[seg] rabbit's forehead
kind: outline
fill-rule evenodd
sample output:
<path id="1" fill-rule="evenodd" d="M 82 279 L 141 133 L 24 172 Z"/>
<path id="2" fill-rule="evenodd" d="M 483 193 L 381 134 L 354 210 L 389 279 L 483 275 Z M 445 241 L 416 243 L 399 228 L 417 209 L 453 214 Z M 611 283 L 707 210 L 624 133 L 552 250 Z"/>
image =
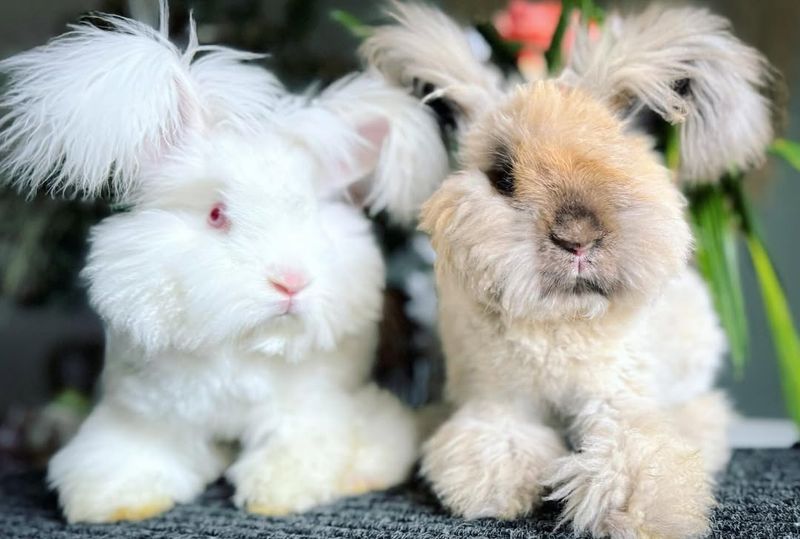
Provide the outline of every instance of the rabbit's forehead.
<path id="1" fill-rule="evenodd" d="M 218 202 L 223 202 L 242 211 L 252 208 L 274 208 L 290 205 L 292 210 L 306 206 L 315 206 L 318 191 L 314 181 L 318 166 L 307 151 L 301 146 L 280 138 L 256 134 L 250 135 L 224 135 L 204 137 L 175 150 L 171 156 L 147 168 L 142 193 L 144 200 L 151 204 L 169 206 L 204 206 Z"/>
<path id="2" fill-rule="evenodd" d="M 310 196 L 314 195 L 313 178 L 317 166 L 309 152 L 301 145 L 284 137 L 258 133 L 246 134 L 226 134 L 211 138 L 203 146 L 205 173 L 223 185 L 226 190 L 249 192 L 254 196 L 262 195 L 277 196 L 283 193 Z"/>
<path id="3" fill-rule="evenodd" d="M 553 81 L 541 81 L 517 87 L 494 111 L 484 117 L 482 130 L 493 135 L 483 139 L 501 142 L 523 156 L 535 154 L 542 144 L 580 146 L 599 159 L 613 156 L 624 149 L 625 153 L 644 148 L 630 148 L 628 134 L 624 131 L 623 124 L 606 106 L 580 89 L 566 87 Z"/>
<path id="4" fill-rule="evenodd" d="M 513 176 L 515 197 L 546 198 L 555 193 L 561 196 L 563 192 L 580 193 L 595 200 L 611 197 L 632 200 L 640 198 L 650 202 L 651 193 L 670 188 L 669 176 L 654 153 L 649 139 L 626 131 L 624 123 L 613 115 L 603 104 L 579 89 L 568 88 L 550 81 L 521 86 L 493 111 L 485 115 L 475 129 L 468 133 L 465 145 L 470 166 L 484 172 L 497 166 L 498 161 L 506 163 Z"/>

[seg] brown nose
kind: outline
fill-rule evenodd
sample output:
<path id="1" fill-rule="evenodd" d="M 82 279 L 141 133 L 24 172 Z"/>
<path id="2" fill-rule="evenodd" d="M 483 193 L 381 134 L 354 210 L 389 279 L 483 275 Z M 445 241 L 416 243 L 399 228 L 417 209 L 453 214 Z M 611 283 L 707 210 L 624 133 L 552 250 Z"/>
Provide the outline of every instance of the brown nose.
<path id="1" fill-rule="evenodd" d="M 588 251 L 600 241 L 604 233 L 596 214 L 584 206 L 580 205 L 569 205 L 560 209 L 557 213 L 549 234 L 550 241 L 559 248 L 576 255 L 581 255 Z"/>

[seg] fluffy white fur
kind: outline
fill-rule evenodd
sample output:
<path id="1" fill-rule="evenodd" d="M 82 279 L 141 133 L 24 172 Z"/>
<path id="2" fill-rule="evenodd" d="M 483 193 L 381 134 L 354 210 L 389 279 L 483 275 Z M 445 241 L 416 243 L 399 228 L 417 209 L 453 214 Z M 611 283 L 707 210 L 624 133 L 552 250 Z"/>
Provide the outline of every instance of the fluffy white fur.
<path id="1" fill-rule="evenodd" d="M 484 81 L 475 81 L 481 65 L 461 66 L 469 57 L 466 45 L 447 38 L 448 47 L 438 47 L 440 36 L 453 36 L 453 23 L 426 8 L 402 7 L 398 25 L 374 35 L 364 51 L 392 81 L 409 84 L 396 74 L 399 67 L 412 74 L 431 67 L 423 51 L 432 51 L 449 85 L 461 92 L 450 96 L 462 110 L 475 110 L 475 94 L 484 96 L 478 111 L 463 122 L 459 156 L 463 169 L 447 179 L 422 209 L 421 228 L 430 234 L 435 251 L 440 327 L 447 363 L 447 396 L 456 411 L 424 444 L 421 471 L 446 507 L 464 517 L 514 518 L 532 511 L 544 496 L 564 501 L 563 519 L 577 532 L 596 536 L 682 538 L 700 536 L 707 531 L 714 476 L 727 462 L 726 428 L 732 412 L 723 395 L 711 389 L 726 346 L 704 282 L 687 264 L 692 244 L 683 198 L 648 137 L 635 131 L 627 99 L 639 99 L 672 121 L 685 120 L 684 179 L 699 179 L 726 166 L 752 164 L 768 134 L 763 127 L 768 106 L 756 93 L 765 72 L 760 56 L 733 39 L 722 20 L 703 11 L 655 8 L 628 19 L 608 21 L 613 33 L 578 53 L 570 71 L 560 79 L 521 85 L 497 97 L 487 98 Z M 694 99 L 678 102 L 671 85 L 688 76 Z M 734 148 L 723 155 L 715 153 L 716 142 L 700 138 L 700 133 L 716 133 Z M 736 130 L 753 122 L 749 134 Z M 405 65 L 384 59 L 403 58 Z"/>
<path id="2" fill-rule="evenodd" d="M 666 8 L 660 5 L 652 5 L 641 13 L 628 16 L 612 13 L 604 23 L 604 30 L 598 41 L 592 41 L 586 28 L 580 32 L 568 67 L 561 79 L 568 83 L 577 83 L 614 106 L 627 108 L 627 114 L 633 114 L 643 107 L 654 111 L 672 124 L 680 124 L 681 157 L 679 177 L 685 181 L 714 181 L 734 167 L 744 170 L 761 164 L 773 135 L 770 103 L 762 93 L 772 81 L 772 69 L 760 52 L 744 44 L 731 33 L 729 20 L 699 8 Z M 677 83 L 687 80 L 686 95 L 681 95 Z"/>
<path id="3" fill-rule="evenodd" d="M 441 179 L 446 162 L 443 148 L 434 147 L 436 122 L 414 99 L 368 75 L 352 77 L 316 99 L 286 94 L 270 74 L 244 62 L 255 56 L 219 47 L 198 46 L 193 32 L 187 52 L 180 51 L 161 33 L 133 21 L 107 16 L 107 31 L 81 25 L 46 45 L 0 63 L 9 77 L 2 131 L 3 166 L 23 191 L 44 187 L 94 196 L 108 185 L 131 209 L 108 218 L 94 228 L 85 274 L 92 303 L 107 323 L 107 351 L 102 400 L 72 441 L 51 460 L 48 476 L 69 521 L 103 522 L 147 517 L 189 500 L 227 469 L 238 505 L 269 515 L 297 511 L 345 495 L 391 486 L 404 478 L 415 458 L 416 434 L 411 415 L 398 401 L 369 382 L 384 281 L 383 264 L 368 221 L 345 194 L 356 183 L 366 188 L 373 207 L 395 209 L 404 217 L 434 186 L 427 176 L 409 177 L 406 161 L 426 163 L 430 176 Z M 300 274 L 307 285 L 290 300 L 269 282 Z M 229 469 L 232 454 L 221 444 L 238 441 L 242 449 Z"/>
<path id="4" fill-rule="evenodd" d="M 312 114 L 304 115 L 308 125 L 299 116 L 292 119 L 298 129 L 313 128 L 323 119 L 321 111 L 325 111 L 334 119 L 345 122 L 345 135 L 342 130 L 330 129 L 314 141 L 316 153 L 324 155 L 341 144 L 343 136 L 349 136 L 351 145 L 355 146 L 347 162 L 343 162 L 340 151 L 329 157 L 329 170 L 336 171 L 343 167 L 350 172 L 342 176 L 346 179 L 371 174 L 371 182 L 364 196 L 364 202 L 373 213 L 386 209 L 392 218 L 403 223 L 411 223 L 416 219 L 420 206 L 440 184 L 448 169 L 448 158 L 431 114 L 426 108 L 410 95 L 404 95 L 387 85 L 377 73 L 372 72 L 355 76 L 347 77 L 329 87 L 311 101 L 316 106 Z M 331 178 L 331 185 L 335 186 L 343 178 Z M 358 126 L 354 140 L 352 127 L 354 123 Z"/>
<path id="5" fill-rule="evenodd" d="M 101 18 L 103 23 L 113 25 L 115 31 L 105 31 L 87 24 L 78 25 L 49 44 L 5 60 L 0 65 L 0 69 L 10 77 L 10 84 L 0 104 L 7 113 L 2 119 L 4 134 L 1 148 L 6 154 L 3 171 L 24 188 L 32 190 L 45 185 L 54 192 L 80 190 L 89 195 L 97 195 L 111 178 L 113 188 L 125 193 L 137 179 L 141 156 L 155 154 L 161 147 L 174 141 L 183 124 L 198 106 L 180 51 L 157 31 L 121 18 L 109 16 Z"/>

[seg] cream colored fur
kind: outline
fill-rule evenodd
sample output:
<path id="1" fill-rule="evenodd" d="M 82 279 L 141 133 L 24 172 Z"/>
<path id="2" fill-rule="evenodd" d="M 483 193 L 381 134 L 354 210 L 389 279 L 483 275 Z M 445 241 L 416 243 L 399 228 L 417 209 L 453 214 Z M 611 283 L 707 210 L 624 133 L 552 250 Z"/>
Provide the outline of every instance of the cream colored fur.
<path id="1" fill-rule="evenodd" d="M 632 107 L 648 106 L 671 122 L 685 122 L 684 180 L 699 180 L 730 164 L 748 166 L 757 163 L 769 134 L 765 116 L 769 107 L 758 93 L 767 71 L 761 57 L 731 37 L 724 20 L 702 11 L 657 7 L 623 20 L 613 16 L 601 44 L 583 43 L 572 65 L 560 79 L 524 85 L 486 99 L 472 99 L 473 94 L 488 95 L 486 81 L 473 81 L 479 66 L 460 67 L 468 56 L 463 44 L 450 62 L 434 53 L 440 71 L 423 82 L 459 88 L 466 101 L 450 93 L 455 106 L 470 112 L 463 123 L 459 156 L 462 168 L 445 181 L 423 208 L 421 228 L 430 234 L 435 251 L 441 335 L 447 361 L 447 397 L 455 412 L 424 444 L 421 471 L 445 506 L 459 516 L 512 519 L 529 513 L 545 498 L 563 500 L 563 518 L 576 532 L 615 538 L 681 538 L 702 536 L 707 530 L 715 476 L 726 464 L 729 454 L 725 433 L 732 412 L 724 396 L 711 388 L 726 347 L 706 286 L 689 264 L 692 240 L 683 197 L 646 135 L 637 133 Z M 438 50 L 435 35 L 453 36 L 453 25 L 428 8 L 404 7 L 391 30 L 380 29 L 364 48 L 390 81 L 410 85 L 396 75 L 398 66 L 415 76 L 432 64 L 423 51 Z M 724 154 L 700 134 L 714 132 L 734 146 Z M 674 83 L 689 77 L 693 97 L 680 96 Z M 723 117 L 734 101 L 744 105 L 732 118 Z M 746 121 L 753 121 L 752 132 L 739 133 Z M 381 63 L 381 58 L 404 58 L 402 63 Z M 709 85 L 721 91 L 717 101 Z M 448 38 L 446 50 L 458 42 Z"/>
<path id="2" fill-rule="evenodd" d="M 592 41 L 586 29 L 580 33 L 569 65 L 562 77 L 563 82 L 578 84 L 617 107 L 624 107 L 628 115 L 644 107 L 653 110 L 670 123 L 680 125 L 681 159 L 679 178 L 684 181 L 714 181 L 734 167 L 745 170 L 763 163 L 766 149 L 773 137 L 770 102 L 762 93 L 774 82 L 772 68 L 760 52 L 737 39 L 731 32 L 729 21 L 704 9 L 688 7 L 668 9 L 656 3 L 639 14 L 625 16 L 614 12 L 604 22 L 604 30 L 598 41 Z M 680 93 L 680 81 L 688 81 L 685 96 Z"/>
<path id="3" fill-rule="evenodd" d="M 520 88 L 467 132 L 463 158 L 468 169 L 448 179 L 424 207 L 422 227 L 433 236 L 440 306 L 440 329 L 447 359 L 447 394 L 458 410 L 425 444 L 422 471 L 446 506 L 462 516 L 512 518 L 529 513 L 548 491 L 551 498 L 565 500 L 564 516 L 577 531 L 612 537 L 685 537 L 701 535 L 706 530 L 708 513 L 713 504 L 713 477 L 727 462 L 725 431 L 731 414 L 725 399 L 710 389 L 726 345 L 703 282 L 686 264 L 690 238 L 681 196 L 643 138 L 631 134 L 596 101 L 579 90 L 565 90 L 550 82 Z M 607 294 L 546 293 L 553 280 L 572 279 L 571 275 L 545 275 L 570 261 L 549 248 L 547 233 L 563 204 L 586 204 L 604 225 L 603 243 L 589 258 L 588 274 L 606 287 Z M 511 152 L 516 189 L 510 198 L 495 192 L 482 171 L 490 167 L 498 143 Z"/>
<path id="4" fill-rule="evenodd" d="M 451 283 L 453 277 L 440 273 L 441 331 L 448 360 L 448 394 L 459 410 L 425 445 L 422 471 L 444 503 L 455 513 L 470 518 L 486 517 L 513 518 L 529 513 L 541 499 L 543 487 L 554 487 L 551 497 L 568 499 L 564 517 L 572 520 L 576 530 L 619 537 L 681 537 L 702 534 L 712 502 L 712 475 L 727 463 L 725 432 L 731 412 L 720 395 L 703 390 L 685 395 L 683 404 L 664 405 L 663 394 L 695 380 L 682 377 L 676 368 L 669 373 L 671 378 L 658 378 L 642 364 L 641 349 L 629 346 L 641 333 L 654 329 L 647 325 L 624 336 L 616 335 L 621 320 L 611 316 L 582 322 L 515 324 L 507 326 Z M 721 349 L 711 349 L 700 367 L 712 371 L 718 366 Z M 664 330 L 656 345 L 679 342 L 685 335 Z M 674 303 L 675 315 L 697 320 L 696 314 Z M 662 309 L 671 302 L 670 288 L 659 303 Z M 558 428 L 565 415 L 570 418 L 568 431 Z M 714 324 L 705 326 L 710 333 L 719 336 L 719 328 Z M 580 452 L 567 451 L 567 438 Z M 679 281 L 696 279 L 690 272 Z M 702 286 L 694 291 L 705 296 Z M 653 361 L 674 359 L 649 357 Z"/>
<path id="5" fill-rule="evenodd" d="M 471 49 L 466 34 L 460 26 L 436 9 L 420 4 L 391 1 L 388 13 L 398 24 L 377 27 L 361 47 L 360 53 L 370 65 L 378 69 L 392 83 L 409 88 L 420 82 L 432 84 L 434 91 L 425 98 L 445 97 L 457 106 L 467 122 L 501 95 L 502 78 L 494 66 L 481 63 Z"/>
<path id="6" fill-rule="evenodd" d="M 425 445 L 422 471 L 444 503 L 455 513 L 470 518 L 486 517 L 513 518 L 529 513 L 541 499 L 544 487 L 554 488 L 551 497 L 567 499 L 564 515 L 578 531 L 590 531 L 594 536 L 633 537 L 686 537 L 704 533 L 708 511 L 713 504 L 711 476 L 727 463 L 725 432 L 730 413 L 726 402 L 706 387 L 696 387 L 696 378 L 680 364 L 682 356 L 672 354 L 680 346 L 697 361 L 691 367 L 710 376 L 718 366 L 724 342 L 710 309 L 697 312 L 677 301 L 682 289 L 689 286 L 700 299 L 708 294 L 693 272 L 686 271 L 667 288 L 658 302 L 627 313 L 611 312 L 596 318 L 547 321 L 506 320 L 476 299 L 475 294 L 444 268 L 437 272 L 439 282 L 441 333 L 448 361 L 448 395 L 459 410 Z M 695 323 L 693 331 L 705 330 L 713 340 L 705 350 L 693 350 L 691 335 L 665 327 L 634 319 L 658 316 L 659 310 Z M 635 345 L 648 333 L 654 340 Z M 474 231 L 484 241 L 486 231 Z M 578 452 L 568 451 L 568 440 Z M 558 428 L 566 418 L 568 429 Z M 661 355 L 646 352 L 661 349 Z"/>

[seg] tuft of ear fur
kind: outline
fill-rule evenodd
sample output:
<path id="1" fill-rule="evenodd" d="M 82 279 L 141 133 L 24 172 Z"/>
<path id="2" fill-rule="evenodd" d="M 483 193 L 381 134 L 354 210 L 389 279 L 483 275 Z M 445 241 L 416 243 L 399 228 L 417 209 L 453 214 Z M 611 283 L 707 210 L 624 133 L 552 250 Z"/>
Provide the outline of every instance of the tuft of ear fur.
<path id="1" fill-rule="evenodd" d="M 67 192 L 95 196 L 107 186 L 117 195 L 125 195 L 134 185 L 139 165 L 144 156 L 156 154 L 163 147 L 173 141 L 198 108 L 181 52 L 161 33 L 143 24 L 116 16 L 104 15 L 98 19 L 108 30 L 85 24 L 71 26 L 71 31 L 39 47 L 0 62 L 0 71 L 9 77 L 8 85 L 0 101 L 4 114 L 0 120 L 2 128 L 2 172 L 13 179 L 19 189 L 31 192 L 46 184 L 50 192 Z"/>
<path id="2" fill-rule="evenodd" d="M 463 29 L 438 9 L 420 4 L 393 1 L 386 12 L 397 24 L 377 27 L 362 45 L 359 52 L 368 64 L 376 69 L 393 84 L 423 92 L 425 100 L 444 99 L 459 123 L 471 119 L 493 102 L 501 90 L 502 78 L 498 71 L 483 63 L 475 56 Z"/>
<path id="3" fill-rule="evenodd" d="M 570 63 L 560 79 L 563 83 L 582 86 L 617 110 L 625 118 L 631 119 L 643 108 L 650 109 L 672 124 L 680 124 L 681 158 L 679 177 L 682 181 L 713 181 L 733 167 L 745 169 L 761 164 L 773 135 L 770 102 L 761 92 L 771 83 L 772 70 L 765 58 L 756 50 L 744 44 L 731 33 L 729 21 L 704 9 L 690 8 L 671 8 L 655 5 L 636 15 L 628 16 L 612 15 L 607 18 L 603 35 L 593 43 L 585 28 L 579 35 Z"/>
<path id="4" fill-rule="evenodd" d="M 436 120 L 431 111 L 404 90 L 389 85 L 373 71 L 341 79 L 323 91 L 312 103 L 310 108 L 300 115 L 304 120 L 294 122 L 296 127 L 306 123 L 304 131 L 310 135 L 304 139 L 316 141 L 315 151 L 327 165 L 332 177 L 326 182 L 339 192 L 361 180 L 366 191 L 363 202 L 374 213 L 385 209 L 394 220 L 406 224 L 416 219 L 420 207 L 444 179 L 449 169 L 448 155 L 440 138 Z"/>
<path id="5" fill-rule="evenodd" d="M 201 46 L 196 50 L 209 52 L 191 63 L 190 72 L 207 115 L 207 121 L 212 123 L 225 121 L 234 123 L 241 128 L 255 127 L 270 121 L 274 116 L 278 106 L 286 96 L 286 90 L 280 81 L 271 73 L 261 67 L 248 63 L 265 58 L 263 54 L 251 53 L 218 46 Z"/>
<path id="6" fill-rule="evenodd" d="M 107 189 L 115 199 L 127 199 L 138 184 L 141 165 L 156 159 L 194 130 L 200 130 L 221 122 L 233 123 L 241 130 L 269 120 L 285 91 L 276 79 L 264 69 L 246 63 L 263 56 L 220 47 L 198 45 L 195 26 L 191 21 L 189 46 L 183 52 L 168 40 L 168 9 L 166 1 L 161 0 L 161 29 L 156 30 L 142 23 L 109 14 L 96 17 L 102 28 L 89 24 L 73 25 L 70 31 L 42 46 L 0 62 L 0 71 L 8 76 L 8 85 L 1 97 L 0 171 L 21 190 L 31 193 L 45 186 L 52 193 L 94 197 Z"/>

